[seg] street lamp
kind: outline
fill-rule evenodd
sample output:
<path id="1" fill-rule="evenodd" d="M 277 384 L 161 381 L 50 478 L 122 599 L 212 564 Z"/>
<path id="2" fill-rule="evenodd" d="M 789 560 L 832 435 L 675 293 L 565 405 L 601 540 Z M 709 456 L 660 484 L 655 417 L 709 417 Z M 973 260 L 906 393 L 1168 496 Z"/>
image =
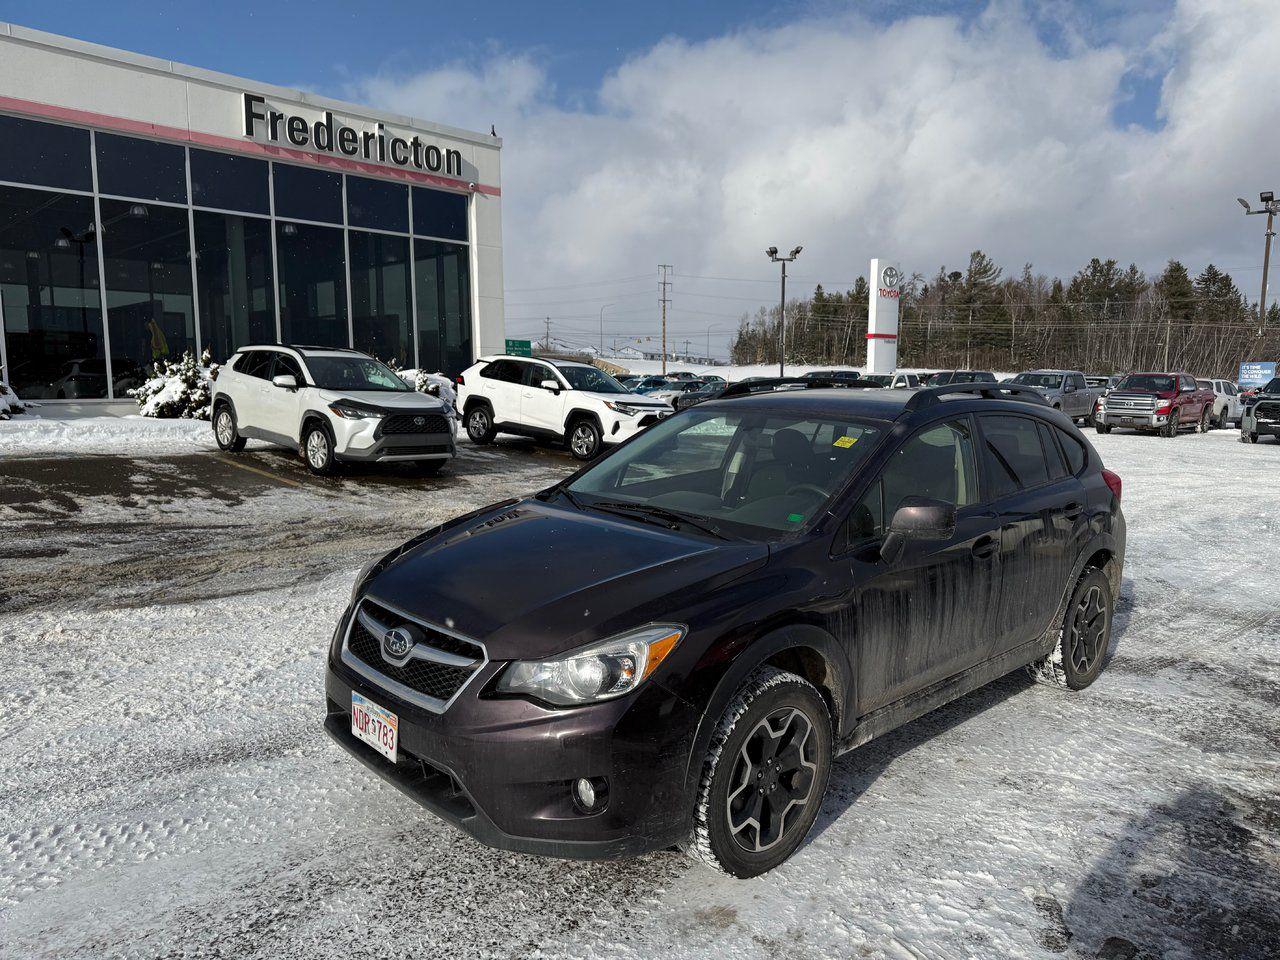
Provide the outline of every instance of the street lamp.
<path id="1" fill-rule="evenodd" d="M 1261 210 L 1252 210 L 1248 201 L 1243 198 L 1236 198 L 1244 209 L 1246 215 L 1257 215 L 1266 214 L 1267 218 L 1264 247 L 1264 259 L 1262 277 L 1262 286 L 1258 314 L 1258 336 L 1262 337 L 1267 305 L 1269 262 L 1272 237 L 1276 235 L 1273 228 L 1275 214 L 1280 211 L 1280 203 L 1275 200 L 1274 191 L 1264 191 L 1260 193 Z"/>
<path id="2" fill-rule="evenodd" d="M 603 313 L 606 308 L 617 305 L 613 303 L 609 303 L 604 305 L 600 308 L 599 333 L 599 356 L 603 356 Z"/>
<path id="3" fill-rule="evenodd" d="M 779 256 L 777 247 L 772 246 L 766 249 L 766 253 L 772 262 L 777 262 L 781 264 L 780 332 L 779 377 L 785 376 L 785 350 L 786 342 L 785 309 L 786 269 L 787 263 L 794 261 L 802 251 L 802 246 L 797 246 L 785 257 Z"/>

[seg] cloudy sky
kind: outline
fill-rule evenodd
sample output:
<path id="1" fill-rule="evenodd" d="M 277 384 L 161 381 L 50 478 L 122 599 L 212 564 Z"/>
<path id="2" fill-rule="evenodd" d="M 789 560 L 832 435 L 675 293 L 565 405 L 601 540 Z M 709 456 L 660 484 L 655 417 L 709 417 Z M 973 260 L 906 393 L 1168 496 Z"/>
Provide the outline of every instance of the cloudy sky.
<path id="1" fill-rule="evenodd" d="M 1013 271 L 1028 261 L 1045 272 L 1069 275 L 1092 255 L 1157 269 L 1172 256 L 1197 269 L 1210 260 L 1229 270 L 1253 299 L 1260 279 L 1261 218 L 1245 219 L 1233 198 L 1280 186 L 1280 30 L 1275 0 L 995 0 L 984 2 L 647 3 L 643 5 L 478 3 L 445 13 L 425 5 L 381 4 L 377 18 L 328 1 L 317 7 L 230 5 L 219 26 L 206 23 L 207 12 L 149 5 L 50 11 L 39 19 L 0 7 L 8 20 L 356 100 L 503 136 L 503 194 L 508 327 L 512 335 L 541 331 L 544 316 L 565 339 L 594 342 L 603 306 L 606 340 L 654 333 L 659 262 L 676 266 L 671 329 L 684 340 L 722 352 L 736 316 L 775 296 L 777 274 L 763 248 L 805 246 L 794 271 L 798 287 L 847 285 L 876 255 L 896 257 L 909 272 L 961 265 L 980 247 Z"/>

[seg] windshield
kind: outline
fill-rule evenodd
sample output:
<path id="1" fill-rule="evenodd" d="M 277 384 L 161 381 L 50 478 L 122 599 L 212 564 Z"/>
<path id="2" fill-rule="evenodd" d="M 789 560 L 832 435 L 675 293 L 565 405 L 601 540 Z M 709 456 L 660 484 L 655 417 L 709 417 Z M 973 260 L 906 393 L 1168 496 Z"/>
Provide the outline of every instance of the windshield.
<path id="1" fill-rule="evenodd" d="M 316 386 L 323 389 L 353 392 L 359 391 L 410 392 L 412 388 L 385 364 L 368 357 L 308 356 L 305 360 Z"/>
<path id="2" fill-rule="evenodd" d="M 865 460 L 883 431 L 865 422 L 828 415 L 701 410 L 695 407 L 654 427 L 587 470 L 566 489 L 586 507 L 598 504 L 631 505 L 683 514 L 752 539 L 777 539 L 780 534 L 801 530 L 819 515 L 828 500 Z"/>
<path id="3" fill-rule="evenodd" d="M 1261 391 L 1265 393 L 1280 393 L 1280 377 L 1274 378 L 1261 388 Z"/>
<path id="4" fill-rule="evenodd" d="M 1132 390 L 1162 392 L 1175 390 L 1176 386 L 1174 378 L 1170 376 L 1151 374 L 1138 374 L 1125 377 L 1116 387 L 1120 390 Z"/>
<path id="5" fill-rule="evenodd" d="M 588 366 L 557 366 L 558 371 L 568 382 L 572 389 L 600 393 L 618 394 L 630 392 L 612 376 L 597 368 Z"/>
<path id="6" fill-rule="evenodd" d="M 887 387 L 892 381 L 892 375 L 882 374 L 866 374 L 861 378 Z"/>

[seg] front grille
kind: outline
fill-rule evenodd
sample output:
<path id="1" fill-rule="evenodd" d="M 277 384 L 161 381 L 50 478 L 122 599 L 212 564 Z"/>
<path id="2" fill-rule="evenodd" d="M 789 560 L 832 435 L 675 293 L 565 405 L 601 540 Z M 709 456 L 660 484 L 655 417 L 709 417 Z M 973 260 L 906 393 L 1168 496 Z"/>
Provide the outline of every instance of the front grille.
<path id="1" fill-rule="evenodd" d="M 442 703 L 449 701 L 483 664 L 486 652 L 479 645 L 445 633 L 423 622 L 410 619 L 366 597 L 359 608 L 388 628 L 409 624 L 425 632 L 426 638 L 419 646 L 474 660 L 476 664 L 469 666 L 456 666 L 413 656 L 400 666 L 385 659 L 382 652 L 382 638 L 373 634 L 357 616 L 353 616 L 347 640 L 347 648 L 352 656 L 376 673 L 427 697 Z"/>
<path id="2" fill-rule="evenodd" d="M 1156 405 L 1156 398 L 1152 395 L 1127 395 L 1112 393 L 1105 399 L 1105 405 L 1108 412 L 1125 412 L 1148 413 L 1152 412 Z"/>
<path id="3" fill-rule="evenodd" d="M 1264 401 L 1256 404 L 1254 413 L 1257 420 L 1269 422 L 1280 421 L 1280 402 L 1272 402 Z"/>
<path id="4" fill-rule="evenodd" d="M 385 418 L 382 422 L 381 431 L 383 435 L 402 434 L 416 434 L 447 433 L 451 432 L 449 420 L 441 414 L 397 414 Z"/>

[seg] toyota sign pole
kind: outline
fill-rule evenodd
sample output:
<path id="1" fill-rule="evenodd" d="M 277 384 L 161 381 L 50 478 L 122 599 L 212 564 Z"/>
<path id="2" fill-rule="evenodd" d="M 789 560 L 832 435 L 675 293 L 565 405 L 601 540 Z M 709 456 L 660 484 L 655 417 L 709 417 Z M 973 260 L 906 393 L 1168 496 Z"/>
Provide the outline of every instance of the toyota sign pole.
<path id="1" fill-rule="evenodd" d="M 898 338 L 900 290 L 904 276 L 899 267 L 878 258 L 870 261 L 869 275 L 872 281 L 869 293 L 867 340 L 867 373 L 892 374 L 897 368 L 897 342 Z"/>

